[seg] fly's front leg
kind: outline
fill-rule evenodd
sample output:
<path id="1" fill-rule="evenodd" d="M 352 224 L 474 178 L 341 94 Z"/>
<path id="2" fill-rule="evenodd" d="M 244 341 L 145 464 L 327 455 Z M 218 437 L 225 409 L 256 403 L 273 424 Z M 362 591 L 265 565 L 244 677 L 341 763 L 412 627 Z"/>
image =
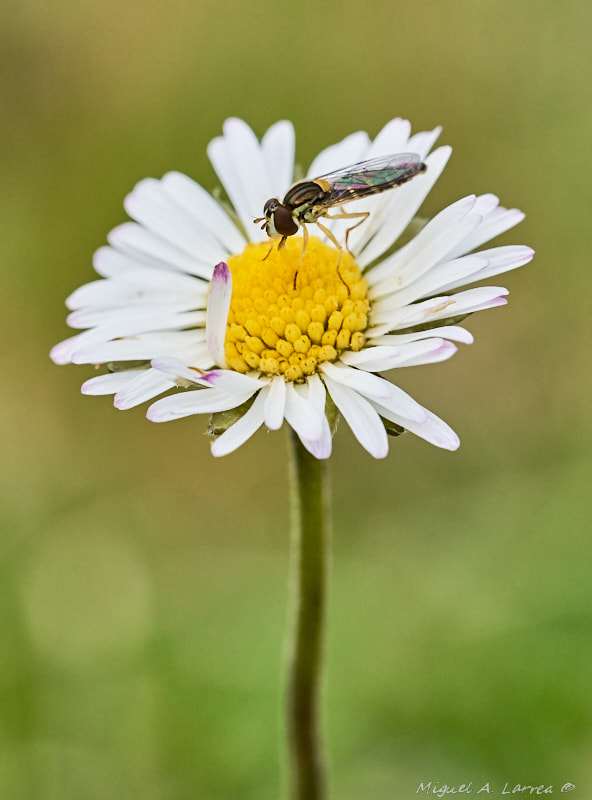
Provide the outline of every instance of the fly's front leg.
<path id="1" fill-rule="evenodd" d="M 265 261 L 268 258 L 272 251 L 274 247 L 276 240 L 272 239 L 271 240 L 270 246 L 266 254 L 261 261 Z M 278 251 L 284 246 L 288 236 L 283 236 L 278 244 Z"/>
<path id="2" fill-rule="evenodd" d="M 269 249 L 268 250 L 266 254 L 263 258 L 262 261 L 264 261 L 268 258 L 272 251 L 275 243 L 274 240 L 271 240 Z"/>

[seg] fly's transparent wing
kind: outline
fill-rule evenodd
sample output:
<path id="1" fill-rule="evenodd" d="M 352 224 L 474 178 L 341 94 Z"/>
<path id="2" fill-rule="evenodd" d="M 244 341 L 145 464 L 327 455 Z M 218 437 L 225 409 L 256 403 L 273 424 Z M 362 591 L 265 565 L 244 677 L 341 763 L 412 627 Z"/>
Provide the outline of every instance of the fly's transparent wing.
<path id="1" fill-rule="evenodd" d="M 324 198 L 318 202 L 318 206 L 328 208 L 371 195 L 377 194 L 405 183 L 426 170 L 426 166 L 419 155 L 411 153 L 404 153 L 375 158 L 352 165 L 317 177 L 314 181 L 326 181 L 330 187 Z"/>

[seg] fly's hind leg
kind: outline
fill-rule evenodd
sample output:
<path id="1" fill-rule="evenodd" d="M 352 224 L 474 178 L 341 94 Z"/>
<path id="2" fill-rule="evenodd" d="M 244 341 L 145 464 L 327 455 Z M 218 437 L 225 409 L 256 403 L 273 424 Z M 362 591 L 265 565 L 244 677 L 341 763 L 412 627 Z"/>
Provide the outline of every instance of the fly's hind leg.
<path id="1" fill-rule="evenodd" d="M 337 273 L 339 277 L 342 282 L 347 288 L 349 294 L 349 287 L 342 276 L 339 268 L 340 266 L 343 250 L 343 249 L 331 231 L 327 228 L 317 219 L 316 223 L 319 228 L 334 244 L 338 250 L 339 253 L 338 260 L 336 267 Z"/>
<path id="2" fill-rule="evenodd" d="M 343 249 L 332 232 L 317 219 L 316 223 L 319 228 L 336 246 L 339 252 L 338 261 L 336 267 L 337 273 L 340 279 L 347 289 L 349 295 L 350 289 L 343 277 L 340 270 L 340 266 L 342 258 Z M 362 219 L 352 227 L 355 227 L 366 219 L 369 214 L 367 211 L 362 214 L 351 214 L 343 213 L 331 216 L 324 215 L 331 219 L 349 218 L 362 216 Z M 352 228 L 350 228 L 346 233 L 346 249 L 347 247 L 347 235 Z"/>
<path id="3" fill-rule="evenodd" d="M 356 223 L 346 230 L 345 237 L 345 247 L 351 255 L 348 245 L 349 234 L 366 220 L 370 215 L 370 211 L 351 213 L 340 211 L 340 212 L 331 216 L 327 215 L 326 216 L 331 219 L 359 219 Z"/>

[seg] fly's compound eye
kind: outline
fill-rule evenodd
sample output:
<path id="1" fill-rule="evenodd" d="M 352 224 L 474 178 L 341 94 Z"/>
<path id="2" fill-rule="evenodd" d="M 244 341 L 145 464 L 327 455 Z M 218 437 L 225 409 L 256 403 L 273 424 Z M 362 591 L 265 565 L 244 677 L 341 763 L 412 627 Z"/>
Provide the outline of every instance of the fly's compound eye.
<path id="1" fill-rule="evenodd" d="M 274 227 L 278 234 L 282 236 L 289 236 L 294 234 L 298 231 L 299 226 L 294 220 L 290 211 L 279 203 L 273 212 L 273 217 Z"/>

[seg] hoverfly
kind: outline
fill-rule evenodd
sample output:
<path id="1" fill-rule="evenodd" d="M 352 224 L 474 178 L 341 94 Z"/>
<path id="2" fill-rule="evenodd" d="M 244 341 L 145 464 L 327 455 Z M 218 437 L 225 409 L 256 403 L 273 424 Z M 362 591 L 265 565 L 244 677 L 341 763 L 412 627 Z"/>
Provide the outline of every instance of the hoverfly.
<path id="1" fill-rule="evenodd" d="M 277 198 L 271 198 L 265 202 L 262 217 L 255 219 L 254 223 L 263 223 L 261 227 L 273 241 L 279 239 L 278 249 L 283 247 L 288 237 L 297 233 L 301 226 L 303 230 L 303 248 L 300 264 L 306 250 L 308 239 L 307 223 L 315 223 L 326 236 L 335 244 L 341 255 L 342 247 L 329 229 L 321 223 L 320 218 L 335 219 L 359 219 L 345 232 L 345 248 L 351 231 L 367 219 L 371 212 L 348 213 L 340 209 L 345 203 L 379 193 L 401 185 L 427 169 L 418 154 L 405 153 L 379 157 L 358 163 L 320 176 L 312 180 L 303 180 L 296 183 L 287 191 L 282 201 Z M 329 214 L 330 209 L 339 209 L 338 213 Z M 273 247 L 272 241 L 267 257 Z"/>

